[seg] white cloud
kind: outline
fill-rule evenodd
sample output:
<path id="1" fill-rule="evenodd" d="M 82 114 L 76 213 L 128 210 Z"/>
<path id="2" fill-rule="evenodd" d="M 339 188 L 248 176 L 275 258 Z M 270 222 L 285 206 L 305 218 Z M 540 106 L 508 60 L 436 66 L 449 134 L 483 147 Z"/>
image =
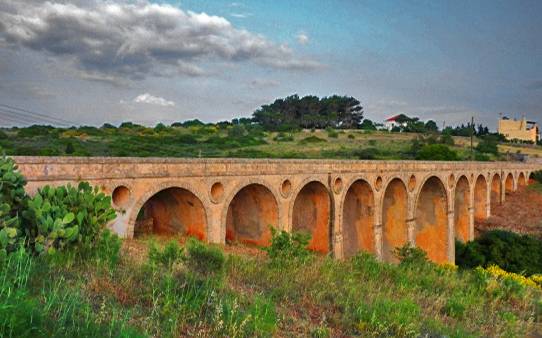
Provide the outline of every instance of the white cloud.
<path id="1" fill-rule="evenodd" d="M 74 66 L 81 77 L 92 80 L 120 83 L 124 80 L 139 80 L 149 76 L 170 76 L 174 75 L 199 76 L 208 74 L 203 65 L 214 62 L 232 63 L 239 62 L 253 62 L 266 67 L 307 70 L 319 67 L 319 63 L 313 60 L 297 56 L 289 46 L 275 43 L 261 35 L 234 27 L 226 18 L 202 13 L 196 13 L 165 4 L 150 3 L 145 0 L 115 3 L 103 0 L 69 3 L 54 1 L 41 2 L 35 1 L 0 0 L 0 45 L 16 47 L 21 46 L 67 60 Z"/>
<path id="2" fill-rule="evenodd" d="M 233 17 L 242 19 L 252 16 L 252 14 L 250 13 L 231 13 L 230 16 Z"/>
<path id="3" fill-rule="evenodd" d="M 305 45 L 309 43 L 309 37 L 306 33 L 300 32 L 296 37 L 298 43 L 302 45 Z"/>
<path id="4" fill-rule="evenodd" d="M 135 98 L 134 98 L 133 102 L 138 103 L 143 103 L 161 106 L 166 107 L 170 107 L 175 106 L 175 102 L 167 100 L 161 97 L 155 96 L 152 95 L 148 93 L 144 93 L 144 94 L 139 95 Z"/>

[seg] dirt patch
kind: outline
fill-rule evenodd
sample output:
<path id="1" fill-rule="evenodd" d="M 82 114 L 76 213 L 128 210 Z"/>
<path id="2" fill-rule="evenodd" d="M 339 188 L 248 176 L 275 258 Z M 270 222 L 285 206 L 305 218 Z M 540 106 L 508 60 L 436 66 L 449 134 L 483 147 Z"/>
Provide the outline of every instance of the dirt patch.
<path id="1" fill-rule="evenodd" d="M 542 191 L 535 186 L 528 187 L 519 187 L 517 192 L 507 193 L 505 202 L 492 208 L 492 215 L 487 219 L 483 221 L 477 221 L 475 225 L 475 229 L 478 235 L 482 232 L 497 229 L 501 229 L 513 231 L 519 233 L 529 234 L 542 239 Z"/>

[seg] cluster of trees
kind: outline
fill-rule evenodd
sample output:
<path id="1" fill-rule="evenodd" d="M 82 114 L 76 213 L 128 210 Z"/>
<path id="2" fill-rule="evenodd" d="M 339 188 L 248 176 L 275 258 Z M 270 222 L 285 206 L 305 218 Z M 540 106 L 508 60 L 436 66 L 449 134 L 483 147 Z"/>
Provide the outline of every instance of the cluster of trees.
<path id="1" fill-rule="evenodd" d="M 354 129 L 359 127 L 363 118 L 363 109 L 359 101 L 353 97 L 333 95 L 333 96 L 320 98 L 312 95 L 301 97 L 297 95 L 292 95 L 282 99 L 278 99 L 271 103 L 262 106 L 253 113 L 253 122 L 260 124 L 267 130 L 290 130 L 302 128 L 313 129 L 311 128 L 321 129 L 329 127 L 335 128 Z"/>
<path id="2" fill-rule="evenodd" d="M 423 133 L 430 132 L 434 133 L 440 131 L 435 121 L 429 120 L 426 122 L 420 121 L 419 117 L 410 117 L 404 114 L 401 114 L 396 117 L 395 121 L 400 125 L 394 127 L 391 132 L 406 132 Z"/>
<path id="3" fill-rule="evenodd" d="M 453 136 L 464 136 L 464 137 L 472 135 L 477 136 L 482 136 L 490 134 L 488 127 L 481 124 L 475 125 L 476 124 L 467 123 L 467 125 L 463 124 L 453 127 L 449 126 L 443 129 L 443 133 L 449 134 Z"/>

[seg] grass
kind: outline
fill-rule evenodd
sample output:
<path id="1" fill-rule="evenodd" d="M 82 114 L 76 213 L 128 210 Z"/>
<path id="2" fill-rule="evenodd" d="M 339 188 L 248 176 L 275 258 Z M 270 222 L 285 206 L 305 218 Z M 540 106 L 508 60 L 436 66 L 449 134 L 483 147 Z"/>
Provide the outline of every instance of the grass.
<path id="1" fill-rule="evenodd" d="M 270 158 L 292 158 L 373 159 L 388 160 L 411 159 L 410 148 L 412 140 L 420 135 L 413 133 L 391 133 L 383 131 L 345 130 L 304 130 L 296 132 L 266 132 L 255 126 L 240 127 L 195 126 L 191 127 L 166 127 L 161 129 L 142 127 L 106 129 L 83 127 L 79 129 L 52 129 L 29 135 L 24 129 L 18 130 L 13 129 L 3 130 L 7 137 L 0 140 L 0 147 L 8 155 L 93 156 L 219 157 Z M 510 151 L 542 156 L 542 147 L 521 145 L 499 145 L 500 152 Z M 451 148 L 458 153 L 460 160 L 469 158 L 470 141 L 469 137 L 453 137 L 455 145 Z M 474 147 L 478 143 L 475 138 Z M 365 155 L 370 151 L 372 155 Z"/>
<path id="2" fill-rule="evenodd" d="M 131 242 L 138 254 L 125 248 L 116 264 L 61 255 L 53 259 L 31 257 L 21 252 L 2 260 L 0 267 L 0 336 L 101 336 L 142 337 L 149 336 L 172 337 L 176 336 L 231 337 L 306 336 L 320 337 L 343 336 L 522 336 L 540 329 L 542 310 L 541 290 L 495 279 L 474 271 L 458 271 L 452 267 L 419 262 L 396 265 L 380 263 L 368 254 L 361 254 L 347 261 L 339 261 L 315 255 L 310 259 L 286 261 L 282 264 L 274 264 L 263 254 L 253 256 L 231 253 L 221 260 L 221 247 L 189 243 L 184 251 L 178 244 L 157 243 L 149 256 L 142 242 Z M 201 270 L 202 262 L 209 262 L 212 268 Z"/>

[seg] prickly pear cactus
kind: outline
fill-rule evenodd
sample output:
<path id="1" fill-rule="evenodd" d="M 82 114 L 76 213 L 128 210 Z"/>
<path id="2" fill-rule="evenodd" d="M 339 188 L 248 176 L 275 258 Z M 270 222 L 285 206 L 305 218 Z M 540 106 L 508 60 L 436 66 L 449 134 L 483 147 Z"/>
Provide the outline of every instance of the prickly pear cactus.
<path id="1" fill-rule="evenodd" d="M 25 205 L 27 198 L 24 188 L 26 182 L 24 178 L 18 171 L 15 162 L 10 158 L 4 156 L 0 158 L 0 251 L 5 252 L 9 252 L 15 249 L 20 242 L 23 235 L 20 224 L 20 215 Z"/>
<path id="2" fill-rule="evenodd" d="M 94 246 L 100 232 L 107 223 L 117 216 L 111 206 L 111 198 L 98 191 L 98 187 L 93 188 L 86 182 L 82 182 L 76 187 L 71 185 L 56 187 L 46 186 L 40 189 L 28 202 L 28 209 L 24 214 L 30 226 L 30 231 L 31 245 L 37 253 L 50 253 L 68 248 L 81 246 L 88 247 Z"/>

